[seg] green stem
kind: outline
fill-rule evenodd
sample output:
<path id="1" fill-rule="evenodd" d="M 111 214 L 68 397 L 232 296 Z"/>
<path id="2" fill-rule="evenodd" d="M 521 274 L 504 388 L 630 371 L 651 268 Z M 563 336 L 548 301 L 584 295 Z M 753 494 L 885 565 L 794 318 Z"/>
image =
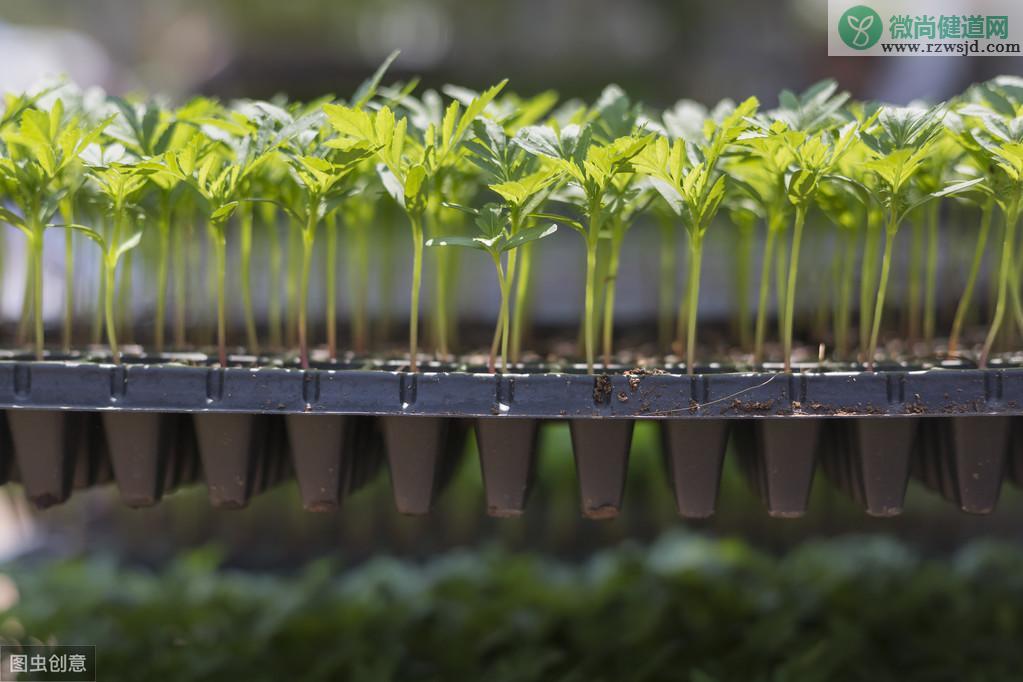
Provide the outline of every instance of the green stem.
<path id="1" fill-rule="evenodd" d="M 34 235 L 32 242 L 32 252 L 35 266 L 33 272 L 34 277 L 33 290 L 34 340 L 36 359 L 42 361 L 44 352 L 44 328 L 42 311 L 43 295 L 43 234 L 44 228 L 41 224 L 33 227 Z"/>
<path id="2" fill-rule="evenodd" d="M 510 283 L 502 264 L 500 253 L 490 252 L 497 274 L 501 297 L 499 315 L 495 327 L 495 331 L 488 361 L 488 371 L 495 374 L 497 365 L 496 358 L 499 346 L 501 353 L 501 365 L 502 371 L 507 371 L 508 365 L 509 315 L 509 299 Z"/>
<path id="3" fill-rule="evenodd" d="M 515 306 L 511 323 L 511 359 L 513 363 L 518 363 L 521 359 L 523 337 L 526 320 L 526 313 L 529 307 L 529 302 L 532 258 L 533 252 L 533 243 L 527 243 L 515 251 L 521 251 L 521 258 L 517 260 L 515 275 Z"/>
<path id="4" fill-rule="evenodd" d="M 124 339 L 126 343 L 131 343 L 133 339 L 133 310 L 132 306 L 133 284 L 133 254 L 130 252 L 124 255 L 124 263 L 121 269 L 121 286 L 118 294 L 119 316 Z"/>
<path id="5" fill-rule="evenodd" d="M 1010 206 L 1006 214 L 1006 218 L 1000 266 L 998 280 L 998 290 L 993 319 L 980 356 L 979 363 L 981 368 L 986 367 L 992 348 L 1000 330 L 1005 313 L 1006 300 L 1010 283 L 1015 240 L 1015 234 L 1020 212 L 1020 203 L 1018 197 Z"/>
<path id="6" fill-rule="evenodd" d="M 603 359 L 605 370 L 611 365 L 613 339 L 614 309 L 615 303 L 617 278 L 619 267 L 621 247 L 625 232 L 625 227 L 620 220 L 616 220 L 611 242 L 607 272 L 605 280 L 605 291 L 603 305 L 604 312 L 602 321 L 603 327 Z"/>
<path id="7" fill-rule="evenodd" d="M 695 366 L 696 328 L 702 257 L 702 235 L 695 233 L 690 235 L 690 259 L 687 314 L 686 360 L 687 374 L 694 375 Z"/>
<path id="8" fill-rule="evenodd" d="M 221 367 L 227 367 L 226 313 L 226 242 L 225 225 L 221 222 L 213 222 L 210 226 L 214 246 L 216 281 L 217 346 L 219 362 Z"/>
<path id="9" fill-rule="evenodd" d="M 65 300 L 62 333 L 62 348 L 65 353 L 69 353 L 72 349 L 74 300 L 74 271 L 73 230 L 65 229 L 65 291 L 64 296 Z M 74 214 L 73 201 L 67 197 L 62 203 L 62 218 L 67 225 L 74 224 Z"/>
<path id="10" fill-rule="evenodd" d="M 121 364 L 121 359 L 116 330 L 115 299 L 116 282 L 115 284 L 116 263 L 112 262 L 108 254 L 103 254 L 102 260 L 104 289 L 104 308 L 107 336 L 112 358 L 115 365 Z"/>
<path id="11" fill-rule="evenodd" d="M 410 214 L 409 218 L 411 227 L 413 244 L 413 266 L 410 302 L 409 337 L 409 367 L 411 372 L 417 372 L 418 336 L 418 331 L 420 295 L 422 272 L 423 248 L 424 244 L 423 235 L 422 217 L 418 214 Z"/>
<path id="12" fill-rule="evenodd" d="M 349 274 L 352 314 L 352 344 L 355 354 L 364 354 L 367 348 L 369 327 L 368 322 L 369 262 L 368 230 L 371 228 L 373 203 L 368 203 L 365 208 L 365 213 L 358 212 L 359 220 L 353 222 L 349 226 L 353 239 L 353 247 L 350 251 L 351 256 Z"/>
<path id="13" fill-rule="evenodd" d="M 736 289 L 737 311 L 734 325 L 738 336 L 740 347 L 745 353 L 751 349 L 753 333 L 751 328 L 750 305 L 750 298 L 749 294 L 751 265 L 753 259 L 754 225 L 749 223 L 738 226 L 739 235 L 736 254 L 737 258 L 737 270 L 735 282 Z"/>
<path id="14" fill-rule="evenodd" d="M 909 257 L 908 280 L 908 317 L 906 330 L 908 342 L 911 348 L 920 337 L 921 266 L 924 247 L 924 224 L 918 215 L 914 215 L 911 225 L 911 245 Z"/>
<path id="15" fill-rule="evenodd" d="M 513 264 L 514 250 L 509 256 L 509 263 L 507 273 L 502 271 L 501 263 L 499 257 L 497 262 L 499 283 L 501 294 L 501 307 L 499 321 L 501 328 L 501 368 L 503 372 L 508 372 L 509 342 L 510 337 L 509 322 L 509 297 L 511 285 L 510 278 L 513 268 Z"/>
<path id="16" fill-rule="evenodd" d="M 683 354 L 687 341 L 688 308 L 690 297 L 690 291 L 692 278 L 687 274 L 683 287 L 682 295 L 679 300 L 679 306 L 676 318 L 676 340 L 675 345 L 678 354 Z M 691 249 L 686 249 L 686 261 L 683 266 L 687 273 L 692 267 L 690 260 L 691 256 Z"/>
<path id="17" fill-rule="evenodd" d="M 932 200 L 926 209 L 927 242 L 926 265 L 926 276 L 924 306 L 923 333 L 925 341 L 929 345 L 933 344 L 936 324 L 937 306 L 938 233 L 940 204 L 940 200 Z"/>
<path id="18" fill-rule="evenodd" d="M 758 306 L 754 334 L 754 354 L 753 363 L 758 366 L 763 362 L 767 315 L 771 268 L 773 260 L 776 238 L 779 231 L 775 226 L 777 219 L 769 215 L 767 223 L 767 232 L 765 238 L 765 245 L 762 257 L 758 297 Z"/>
<path id="19" fill-rule="evenodd" d="M 101 275 L 98 282 L 96 297 L 91 323 L 90 336 L 90 343 L 95 346 L 102 344 L 104 331 L 104 318 L 105 296 L 106 285 L 105 278 Z M 109 218 L 107 218 L 103 228 L 104 233 L 108 232 Z"/>
<path id="20" fill-rule="evenodd" d="M 855 269 L 856 243 L 856 233 L 851 230 L 844 230 L 844 252 L 842 260 L 842 269 L 839 286 L 839 299 L 837 308 L 836 333 L 836 355 L 839 360 L 847 359 L 850 348 L 851 308 L 853 283 L 853 277 Z"/>
<path id="21" fill-rule="evenodd" d="M 672 339 L 672 320 L 676 290 L 675 282 L 677 263 L 677 254 L 675 240 L 675 231 L 676 227 L 673 221 L 666 216 L 661 216 L 659 222 L 659 233 L 660 243 L 659 266 L 658 321 L 658 345 L 662 352 L 669 352 Z"/>
<path id="22" fill-rule="evenodd" d="M 284 312 L 285 320 L 285 343 L 290 349 L 296 344 L 295 332 L 297 325 L 298 289 L 297 283 L 299 271 L 301 267 L 301 244 L 302 224 L 292 224 L 288 237 L 287 272 L 285 280 L 285 289 L 286 307 Z"/>
<path id="23" fill-rule="evenodd" d="M 326 219 L 327 244 L 326 263 L 326 329 L 329 359 L 334 362 L 337 358 L 336 300 L 337 278 L 337 243 L 338 221 L 336 212 L 331 212 Z"/>
<path id="24" fill-rule="evenodd" d="M 162 353 L 164 349 L 167 288 L 169 271 L 171 210 L 169 198 L 165 194 L 161 199 L 161 209 L 158 222 L 159 240 L 159 246 L 155 320 L 154 345 L 156 353 Z"/>
<path id="25" fill-rule="evenodd" d="M 267 203 L 263 207 L 262 218 L 267 234 L 269 253 L 268 321 L 269 329 L 268 340 L 271 347 L 279 350 L 283 344 L 281 328 L 282 321 L 281 302 L 281 285 L 282 257 L 277 218 L 277 209 L 273 204 Z"/>
<path id="26" fill-rule="evenodd" d="M 259 355 L 260 351 L 252 296 L 251 271 L 254 210 L 251 203 L 245 202 L 238 208 L 239 218 L 240 273 L 244 322 L 246 331 L 246 340 L 249 352 L 254 355 Z"/>
<path id="27" fill-rule="evenodd" d="M 301 278 L 298 293 L 299 299 L 297 315 L 297 321 L 298 327 L 297 331 L 299 346 L 301 367 L 307 370 L 309 366 L 308 327 L 307 322 L 309 285 L 314 243 L 315 239 L 316 217 L 315 211 L 310 210 L 305 227 L 302 231 L 302 247 Z"/>
<path id="28" fill-rule="evenodd" d="M 178 225 L 174 232 L 175 305 L 174 326 L 174 345 L 179 350 L 183 350 L 187 344 L 186 334 L 188 279 L 186 275 L 188 258 L 187 248 L 191 241 L 191 236 L 193 232 L 193 223 L 190 214 L 183 223 Z"/>
<path id="29" fill-rule="evenodd" d="M 593 374 L 594 368 L 595 334 L 595 301 L 597 254 L 601 218 L 599 205 L 591 205 L 589 229 L 586 238 L 586 276 L 584 300 L 583 342 L 588 374 Z"/>
<path id="30" fill-rule="evenodd" d="M 990 197 L 982 208 L 980 226 L 970 268 L 962 296 L 957 306 L 948 343 L 948 354 L 953 354 L 957 352 L 963 325 L 969 310 L 982 263 L 992 220 L 994 200 Z"/>
<path id="31" fill-rule="evenodd" d="M 18 346 L 22 346 L 27 343 L 27 339 L 32 322 L 34 294 L 35 270 L 35 260 L 31 257 L 32 251 L 32 240 L 30 239 L 28 243 L 28 251 L 30 255 L 26 268 L 21 310 L 16 337 Z"/>
<path id="32" fill-rule="evenodd" d="M 874 291 L 873 284 L 876 280 L 877 260 L 877 253 L 879 245 L 881 226 L 878 212 L 868 211 L 866 235 L 861 270 L 859 301 L 859 325 L 860 347 L 861 352 L 865 352 L 869 345 L 870 333 L 872 325 L 872 316 L 871 295 Z"/>
<path id="33" fill-rule="evenodd" d="M 789 264 L 788 279 L 786 287 L 784 315 L 785 325 L 783 341 L 784 365 L 784 372 L 790 372 L 793 341 L 793 330 L 795 294 L 797 283 L 798 267 L 802 235 L 806 214 L 806 207 L 803 203 L 796 206 Z"/>
<path id="34" fill-rule="evenodd" d="M 779 341 L 783 339 L 787 325 L 785 314 L 785 297 L 787 289 L 787 256 L 783 241 L 786 233 L 786 227 L 784 223 L 779 229 L 780 244 L 776 245 L 774 273 L 775 277 L 775 293 L 777 314 L 777 332 Z"/>
<path id="35" fill-rule="evenodd" d="M 871 332 L 866 361 L 868 371 L 873 371 L 887 287 L 889 279 L 893 247 L 898 227 L 894 211 L 891 211 L 885 229 L 885 244 L 881 267 L 881 272 L 873 314 Z"/>

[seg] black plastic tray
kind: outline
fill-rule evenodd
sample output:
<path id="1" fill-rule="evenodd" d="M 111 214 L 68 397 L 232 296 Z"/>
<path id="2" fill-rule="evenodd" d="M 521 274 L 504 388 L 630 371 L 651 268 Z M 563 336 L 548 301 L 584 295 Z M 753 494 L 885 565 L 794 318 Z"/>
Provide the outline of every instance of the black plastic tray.
<path id="1" fill-rule="evenodd" d="M 984 514 L 994 509 L 1004 479 L 1023 484 L 1023 369 L 910 371 L 824 374 L 588 375 L 568 374 L 501 375 L 340 370 L 228 369 L 166 365 L 108 365 L 0 361 L 0 480 L 19 480 L 37 507 L 66 501 L 72 489 L 116 481 L 127 505 L 148 506 L 178 486 L 205 479 L 213 506 L 242 508 L 253 495 L 294 476 L 307 510 L 337 509 L 345 497 L 387 465 L 399 512 L 426 514 L 450 477 L 470 433 L 475 430 L 489 514 L 508 517 L 523 513 L 533 481 L 539 430 L 551 420 L 568 420 L 578 474 L 582 514 L 594 518 L 614 517 L 621 509 L 633 429 L 637 419 L 660 420 L 665 468 L 681 516 L 704 517 L 714 514 L 722 464 L 728 444 L 771 515 L 787 517 L 803 515 L 817 468 L 874 516 L 899 514 L 911 474 L 965 511 Z"/>
<path id="2" fill-rule="evenodd" d="M 892 371 L 877 372 L 725 373 L 690 376 L 673 374 L 535 374 L 411 373 L 398 371 L 261 368 L 209 368 L 165 364 L 116 366 L 97 363 L 27 362 L 0 362 L 0 407 L 49 409 L 326 414 L 455 417 L 603 418 L 782 417 L 790 416 L 1001 415 L 1023 414 L 1023 369 Z"/>

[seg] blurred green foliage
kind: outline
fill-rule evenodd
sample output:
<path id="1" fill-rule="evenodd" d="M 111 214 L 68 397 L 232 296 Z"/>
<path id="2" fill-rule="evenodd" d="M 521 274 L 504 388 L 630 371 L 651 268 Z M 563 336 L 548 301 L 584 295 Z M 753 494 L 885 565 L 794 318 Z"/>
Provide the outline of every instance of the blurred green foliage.
<path id="1" fill-rule="evenodd" d="M 107 559 L 68 560 L 47 565 L 18 564 L 6 567 L 21 596 L 2 617 L 3 643 L 39 641 L 96 645 L 101 679 L 250 680 L 645 680 L 799 680 L 1016 680 L 1023 661 L 1023 550 L 987 543 L 971 544 L 947 560 L 924 559 L 894 540 L 864 537 L 806 544 L 777 560 L 738 540 L 710 540 L 676 531 L 645 548 L 627 544 L 577 565 L 494 549 L 452 552 L 421 564 L 378 558 L 353 569 L 318 561 L 293 578 L 217 571 L 218 553 L 209 549 L 184 555 L 159 574 L 121 568 Z"/>

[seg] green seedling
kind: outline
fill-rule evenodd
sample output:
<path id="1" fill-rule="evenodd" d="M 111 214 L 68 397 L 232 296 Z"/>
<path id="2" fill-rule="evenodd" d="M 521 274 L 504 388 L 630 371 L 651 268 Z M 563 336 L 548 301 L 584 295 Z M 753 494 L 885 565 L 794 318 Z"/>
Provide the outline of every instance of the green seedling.
<path id="1" fill-rule="evenodd" d="M 23 233 L 28 241 L 30 260 L 25 292 L 31 291 L 31 314 L 34 324 L 34 346 L 37 359 L 42 359 L 44 347 L 44 321 L 42 315 L 43 291 L 43 249 L 44 233 L 68 192 L 63 178 L 80 163 L 79 156 L 88 146 L 97 140 L 107 122 L 87 127 L 81 125 L 77 117 L 66 118 L 62 102 L 58 99 L 48 111 L 24 107 L 17 123 L 0 130 L 0 137 L 5 153 L 0 158 L 0 177 L 3 181 L 5 193 L 18 207 L 20 214 L 0 206 L 0 217 Z"/>
<path id="2" fill-rule="evenodd" d="M 562 129 L 540 126 L 524 127 L 516 136 L 515 143 L 530 153 L 550 160 L 554 168 L 575 192 L 562 195 L 562 199 L 575 205 L 584 217 L 585 222 L 556 214 L 540 213 L 536 216 L 570 226 L 582 235 L 586 250 L 586 271 L 584 309 L 584 349 L 588 373 L 593 373 L 596 330 L 595 303 L 597 256 L 599 241 L 610 226 L 609 222 L 614 212 L 613 204 L 616 199 L 616 178 L 620 175 L 633 173 L 631 162 L 652 140 L 653 136 L 639 137 L 631 135 L 620 137 L 607 144 L 596 143 L 589 126 L 570 125 Z"/>
<path id="3" fill-rule="evenodd" d="M 705 144 L 690 147 L 682 139 L 671 143 L 663 137 L 645 145 L 632 164 L 636 172 L 648 176 L 656 189 L 681 221 L 689 237 L 689 282 L 687 286 L 686 316 L 686 364 L 688 374 L 694 373 L 696 348 L 696 325 L 704 238 L 724 199 L 728 180 L 719 163 L 726 150 L 737 141 L 749 125 L 747 119 L 755 113 L 758 103 L 755 98 L 750 98 L 734 109 L 719 125 L 715 125 Z"/>
<path id="4" fill-rule="evenodd" d="M 936 143 L 942 130 L 945 111 L 943 107 L 924 109 L 889 107 L 880 110 L 875 128 L 860 133 L 871 154 L 871 159 L 865 166 L 876 178 L 877 185 L 859 184 L 860 188 L 884 209 L 885 242 L 868 346 L 866 350 L 866 362 L 868 370 L 873 370 L 890 273 L 895 237 L 899 227 L 912 211 L 935 199 L 967 190 L 981 182 L 980 178 L 947 185 L 938 191 L 921 195 L 915 180 L 928 155 Z"/>
<path id="5" fill-rule="evenodd" d="M 479 250 L 489 254 L 495 267 L 500 291 L 500 309 L 494 336 L 501 336 L 501 368 L 505 372 L 508 368 L 509 312 L 511 283 L 506 263 L 516 249 L 528 243 L 540 240 L 556 232 L 557 225 L 520 228 L 513 230 L 513 222 L 509 208 L 496 204 L 487 204 L 481 209 L 467 209 L 474 217 L 474 223 L 480 235 L 472 237 L 456 236 L 429 239 L 426 246 L 454 246 Z M 496 357 L 492 348 L 489 358 L 488 368 L 491 373 L 496 372 Z"/>

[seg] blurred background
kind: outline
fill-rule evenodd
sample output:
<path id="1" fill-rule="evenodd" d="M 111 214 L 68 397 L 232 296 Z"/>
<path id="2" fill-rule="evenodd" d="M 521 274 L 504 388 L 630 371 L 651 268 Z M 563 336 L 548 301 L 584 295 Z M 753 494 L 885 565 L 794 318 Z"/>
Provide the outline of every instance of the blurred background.
<path id="1" fill-rule="evenodd" d="M 755 95 L 772 107 L 781 88 L 801 89 L 822 78 L 833 77 L 855 97 L 903 104 L 918 98 L 939 100 L 961 92 L 969 84 L 1002 73 L 1020 73 L 1020 58 L 829 58 L 826 54 L 826 3 L 821 0 L 629 0 L 472 0 L 131 0 L 4 0 L 0 8 L 0 90 L 25 88 L 44 76 L 66 73 L 81 86 L 100 86 L 112 93 L 159 92 L 178 100 L 195 93 L 225 97 L 269 97 L 282 92 L 295 99 L 349 93 L 394 49 L 403 50 L 390 75 L 399 80 L 421 75 L 424 88 L 452 83 L 480 88 L 508 76 L 511 88 L 525 95 L 555 88 L 563 97 L 595 98 L 607 83 L 618 83 L 635 98 L 662 107 L 684 97 L 707 102 Z M 662 468 L 657 427 L 646 423 L 637 428 L 623 516 L 610 522 L 581 520 L 567 427 L 559 423 L 544 430 L 538 487 L 524 519 L 487 519 L 475 445 L 468 440 L 461 465 L 437 510 L 429 518 L 403 518 L 394 513 L 386 471 L 336 513 L 303 513 L 293 482 L 269 491 L 241 512 L 211 510 L 201 485 L 177 492 L 152 510 L 124 509 L 113 486 L 78 491 L 67 504 L 42 513 L 29 510 L 11 485 L 0 491 L 0 557 L 46 563 L 64 557 L 113 557 L 119 564 L 160 569 L 189 550 L 216 545 L 222 567 L 291 575 L 313 560 L 330 557 L 350 567 L 387 554 L 417 562 L 448 550 L 499 546 L 511 552 L 536 552 L 573 562 L 628 542 L 647 543 L 670 529 L 716 537 L 741 537 L 769 555 L 781 555 L 808 541 L 840 535 L 891 534 L 925 556 L 943 557 L 977 538 L 996 538 L 1017 546 L 1023 537 L 1023 494 L 1006 485 L 998 511 L 990 517 L 969 517 L 913 481 L 905 515 L 895 519 L 870 519 L 818 475 L 808 516 L 800 520 L 770 519 L 728 455 L 718 516 L 706 522 L 682 522 L 677 516 Z M 624 256 L 621 319 L 627 323 L 644 291 L 652 291 L 655 268 L 642 253 L 657 242 L 653 229 Z M 722 253 L 706 271 L 706 314 L 727 309 L 728 262 Z M 485 262 L 469 264 L 489 289 L 466 288 L 465 309 L 487 314 L 497 296 Z M 556 269 L 549 272 L 568 293 L 544 308 L 554 317 L 576 311 L 582 280 L 568 282 Z M 572 236 L 561 235 L 563 253 L 579 254 Z M 47 623 L 59 623 L 60 602 L 52 602 Z M 21 296 L 11 290 L 7 305 L 16 305 Z M 57 315 L 61 303 L 48 300 Z"/>

